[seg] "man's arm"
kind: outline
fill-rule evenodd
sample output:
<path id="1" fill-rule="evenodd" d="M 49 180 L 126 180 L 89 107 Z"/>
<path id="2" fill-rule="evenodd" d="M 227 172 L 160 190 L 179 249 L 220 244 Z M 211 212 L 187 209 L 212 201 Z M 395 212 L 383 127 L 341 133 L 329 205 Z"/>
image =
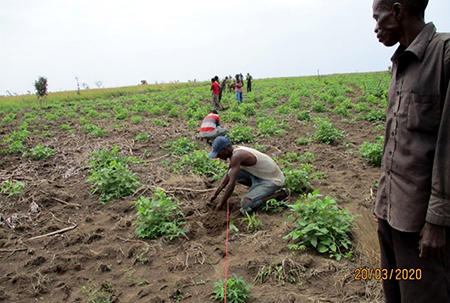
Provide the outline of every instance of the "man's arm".
<path id="1" fill-rule="evenodd" d="M 444 62 L 444 84 L 447 89 L 442 110 L 443 110 L 440 123 L 433 168 L 432 179 L 432 190 L 426 218 L 426 222 L 421 232 L 420 249 L 420 257 L 426 259 L 438 258 L 443 255 L 446 241 L 446 226 L 450 226 L 450 189 L 448 185 L 450 181 L 450 100 L 450 41 L 447 41 Z"/>
<path id="2" fill-rule="evenodd" d="M 216 190 L 212 197 L 210 199 L 211 204 L 217 197 L 223 189 L 228 183 L 229 182 L 229 178 L 228 173 L 226 173 L 223 178 L 220 185 L 219 186 Z"/>
<path id="3" fill-rule="evenodd" d="M 223 196 L 220 202 L 216 207 L 216 210 L 220 210 L 224 203 L 228 202 L 227 201 L 230 197 L 234 190 L 238 176 L 240 171 L 241 157 L 238 155 L 234 155 L 231 159 L 231 161 L 228 174 L 229 177 L 228 184 L 225 191 Z"/>

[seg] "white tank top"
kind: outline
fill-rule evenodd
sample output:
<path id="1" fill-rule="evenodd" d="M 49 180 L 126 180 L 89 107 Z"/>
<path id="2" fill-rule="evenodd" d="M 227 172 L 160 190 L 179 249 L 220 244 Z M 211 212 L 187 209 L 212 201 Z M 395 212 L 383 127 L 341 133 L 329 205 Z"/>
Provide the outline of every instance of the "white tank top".
<path id="1" fill-rule="evenodd" d="M 256 164 L 252 166 L 247 166 L 241 165 L 240 168 L 241 169 L 248 172 L 253 175 L 261 179 L 268 180 L 272 182 L 278 186 L 283 186 L 285 178 L 282 172 L 273 159 L 265 154 L 258 151 L 254 149 L 242 146 L 239 146 L 233 149 L 237 151 L 241 150 L 252 153 L 256 158 Z"/>

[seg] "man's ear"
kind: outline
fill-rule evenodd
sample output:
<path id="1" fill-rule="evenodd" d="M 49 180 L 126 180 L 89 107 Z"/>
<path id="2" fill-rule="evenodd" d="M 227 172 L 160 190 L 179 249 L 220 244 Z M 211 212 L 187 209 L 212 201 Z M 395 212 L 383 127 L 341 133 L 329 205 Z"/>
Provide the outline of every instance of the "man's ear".
<path id="1" fill-rule="evenodd" d="M 397 20 L 400 20 L 404 18 L 405 9 L 403 5 L 401 3 L 397 2 L 395 2 L 392 8 L 395 16 Z"/>

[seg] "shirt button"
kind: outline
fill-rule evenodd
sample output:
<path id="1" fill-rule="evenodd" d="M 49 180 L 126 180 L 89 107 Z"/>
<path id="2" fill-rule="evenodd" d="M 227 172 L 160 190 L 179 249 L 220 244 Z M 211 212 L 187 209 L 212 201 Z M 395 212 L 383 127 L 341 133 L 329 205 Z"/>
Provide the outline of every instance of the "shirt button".
<path id="1" fill-rule="evenodd" d="M 389 171 L 386 173 L 389 175 L 392 173 Z"/>
<path id="2" fill-rule="evenodd" d="M 394 117 L 397 117 L 397 113 L 394 113 Z"/>
<path id="3" fill-rule="evenodd" d="M 389 151 L 389 156 L 392 156 L 393 152 L 392 154 L 392 151 Z"/>
<path id="4" fill-rule="evenodd" d="M 398 95 L 401 93 L 398 91 L 395 93 Z"/>
<path id="5" fill-rule="evenodd" d="M 394 136 L 396 134 L 393 132 L 391 132 L 391 136 Z"/>

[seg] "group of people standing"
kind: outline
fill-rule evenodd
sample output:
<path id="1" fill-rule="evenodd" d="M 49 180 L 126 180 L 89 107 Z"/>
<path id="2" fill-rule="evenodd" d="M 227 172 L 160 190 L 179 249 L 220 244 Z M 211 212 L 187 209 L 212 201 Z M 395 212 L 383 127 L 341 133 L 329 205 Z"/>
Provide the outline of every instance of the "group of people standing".
<path id="1" fill-rule="evenodd" d="M 235 75 L 233 82 L 231 76 L 227 76 L 220 81 L 218 76 L 211 78 L 211 82 L 212 100 L 211 107 L 217 110 L 223 110 L 225 109 L 221 103 L 222 95 L 225 90 L 226 92 L 227 86 L 230 93 L 233 88 L 235 91 L 236 96 L 236 100 L 240 105 L 243 101 L 243 93 L 244 81 L 242 73 Z M 248 72 L 246 76 L 247 88 L 247 92 L 251 92 L 252 88 L 252 82 L 253 78 Z"/>

